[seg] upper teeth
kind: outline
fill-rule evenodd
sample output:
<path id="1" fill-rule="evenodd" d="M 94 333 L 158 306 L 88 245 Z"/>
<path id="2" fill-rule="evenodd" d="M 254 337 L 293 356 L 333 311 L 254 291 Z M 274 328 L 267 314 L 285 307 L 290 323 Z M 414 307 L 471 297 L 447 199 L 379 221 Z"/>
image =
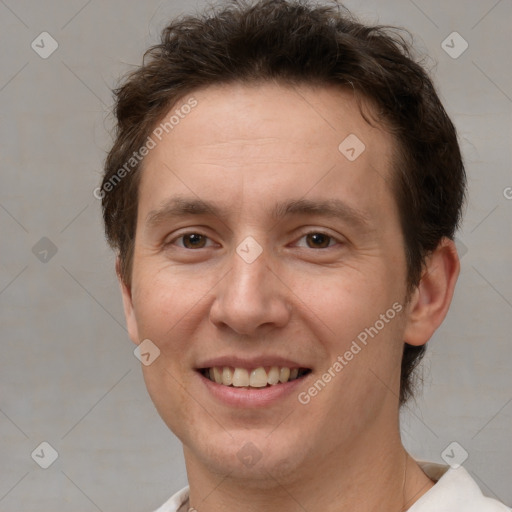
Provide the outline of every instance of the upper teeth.
<path id="1" fill-rule="evenodd" d="M 268 374 L 264 367 L 259 367 L 252 370 L 248 370 L 244 368 L 222 367 L 213 367 L 206 371 L 206 375 L 214 382 L 228 386 L 241 387 L 264 387 L 268 384 L 273 385 L 286 382 L 297 378 L 299 373 L 299 368 L 295 368 L 291 369 L 287 367 L 280 367 L 274 366 L 269 368 Z"/>

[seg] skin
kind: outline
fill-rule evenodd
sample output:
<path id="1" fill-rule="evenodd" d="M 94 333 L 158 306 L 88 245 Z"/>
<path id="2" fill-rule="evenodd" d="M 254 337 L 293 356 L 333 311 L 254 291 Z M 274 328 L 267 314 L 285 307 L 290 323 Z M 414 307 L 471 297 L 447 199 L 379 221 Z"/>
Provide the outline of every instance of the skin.
<path id="1" fill-rule="evenodd" d="M 417 346 L 426 343 L 446 316 L 460 268 L 453 241 L 443 240 L 427 261 L 423 278 L 407 303 L 404 243 L 395 200 L 390 185 L 395 142 L 389 134 L 363 120 L 352 92 L 334 87 L 290 86 L 267 83 L 254 86 L 235 84 L 204 88 L 192 94 L 199 103 L 145 158 L 139 192 L 139 204 L 131 283 L 120 281 L 128 329 L 134 344 L 149 338 L 160 350 L 160 356 L 143 370 L 148 391 L 161 417 L 183 444 L 190 489 L 190 505 L 200 511 L 243 510 L 332 511 L 398 511 L 407 508 L 434 485 L 402 447 L 399 432 L 398 399 L 403 341 Z M 404 307 L 306 406 L 298 402 L 296 393 L 266 407 L 238 409 L 222 404 L 206 392 L 195 369 L 202 360 L 220 355 L 254 356 L 268 354 L 292 357 L 312 370 L 298 389 L 305 392 L 347 350 L 359 333 L 376 322 L 396 302 Z M 343 219 L 307 214 L 275 220 L 268 217 L 274 202 L 302 198 L 317 199 L 336 198 L 362 213 L 368 222 L 364 228 Z M 227 216 L 192 215 L 177 219 L 165 217 L 152 224 L 146 221 L 171 197 L 178 194 L 214 201 L 227 208 Z M 355 161 L 349 161 L 337 148 L 351 132 L 367 146 Z M 262 254 L 249 265 L 235 249 L 249 235 L 262 247 Z M 262 458 L 248 468 L 236 454 L 250 441 Z M 198 248 L 181 235 L 194 233 L 205 235 Z M 333 238 L 311 240 L 306 234 L 321 232 Z"/>

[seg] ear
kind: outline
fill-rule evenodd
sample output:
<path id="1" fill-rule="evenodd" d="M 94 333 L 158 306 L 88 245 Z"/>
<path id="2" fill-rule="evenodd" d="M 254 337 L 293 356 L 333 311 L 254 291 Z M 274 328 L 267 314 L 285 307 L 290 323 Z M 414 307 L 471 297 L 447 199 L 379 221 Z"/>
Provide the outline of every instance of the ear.
<path id="1" fill-rule="evenodd" d="M 437 247 L 427 259 L 422 277 L 417 287 L 414 291 L 407 307 L 407 317 L 404 335 L 404 341 L 411 345 L 418 346 L 426 344 L 445 318 L 452 300 L 455 286 L 460 270 L 460 263 L 454 241 L 444 237 Z"/>
<path id="2" fill-rule="evenodd" d="M 116 272 L 121 291 L 125 318 L 129 336 L 132 341 L 137 345 L 140 343 L 138 332 L 138 327 L 133 305 L 131 289 L 131 285 L 127 285 L 122 278 L 120 260 L 119 255 L 116 260 Z"/>

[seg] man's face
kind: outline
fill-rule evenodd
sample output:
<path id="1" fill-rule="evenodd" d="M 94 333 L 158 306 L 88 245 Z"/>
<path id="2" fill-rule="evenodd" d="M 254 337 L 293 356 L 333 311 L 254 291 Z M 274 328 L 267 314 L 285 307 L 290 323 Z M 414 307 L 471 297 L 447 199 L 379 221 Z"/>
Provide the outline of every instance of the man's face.
<path id="1" fill-rule="evenodd" d="M 136 343 L 148 339 L 161 350 L 158 358 L 143 369 L 148 391 L 165 423 L 183 442 L 188 464 L 205 467 L 222 474 L 252 475 L 254 481 L 269 476 L 304 475 L 332 453 L 355 451 L 372 439 L 382 443 L 397 425 L 398 393 L 405 321 L 406 263 L 397 207 L 391 189 L 393 138 L 363 120 L 352 92 L 333 88 L 289 87 L 268 84 L 251 87 L 240 85 L 207 88 L 192 94 L 198 104 L 173 127 L 147 156 L 141 178 L 131 289 L 123 290 L 130 336 Z M 220 211 L 176 215 L 175 197 L 214 204 Z M 252 382 L 258 386 L 277 375 L 274 365 L 285 379 L 288 367 L 309 370 L 294 381 L 247 388 L 245 377 L 258 367 Z M 206 375 L 210 366 L 226 367 L 226 383 L 233 372 L 240 387 L 212 382 Z M 338 215 L 285 206 L 296 201 L 295 206 L 319 203 L 338 206 Z M 166 117 L 187 102 L 185 97 Z"/>

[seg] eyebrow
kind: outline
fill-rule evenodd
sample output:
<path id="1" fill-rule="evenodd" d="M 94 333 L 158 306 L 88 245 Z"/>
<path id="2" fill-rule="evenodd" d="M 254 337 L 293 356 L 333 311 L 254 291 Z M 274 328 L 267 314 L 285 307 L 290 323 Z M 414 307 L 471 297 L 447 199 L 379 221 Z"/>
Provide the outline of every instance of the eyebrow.
<path id="1" fill-rule="evenodd" d="M 313 200 L 305 199 L 295 199 L 275 203 L 270 213 L 270 217 L 277 221 L 289 216 L 310 215 L 316 215 L 339 219 L 359 229 L 372 230 L 372 224 L 368 216 L 361 211 L 350 206 L 338 199 Z M 233 212 L 233 208 L 223 207 L 214 202 L 191 197 L 175 196 L 166 201 L 157 209 L 150 212 L 145 219 L 147 228 L 153 228 L 169 220 L 194 215 L 210 215 L 226 220 Z"/>

